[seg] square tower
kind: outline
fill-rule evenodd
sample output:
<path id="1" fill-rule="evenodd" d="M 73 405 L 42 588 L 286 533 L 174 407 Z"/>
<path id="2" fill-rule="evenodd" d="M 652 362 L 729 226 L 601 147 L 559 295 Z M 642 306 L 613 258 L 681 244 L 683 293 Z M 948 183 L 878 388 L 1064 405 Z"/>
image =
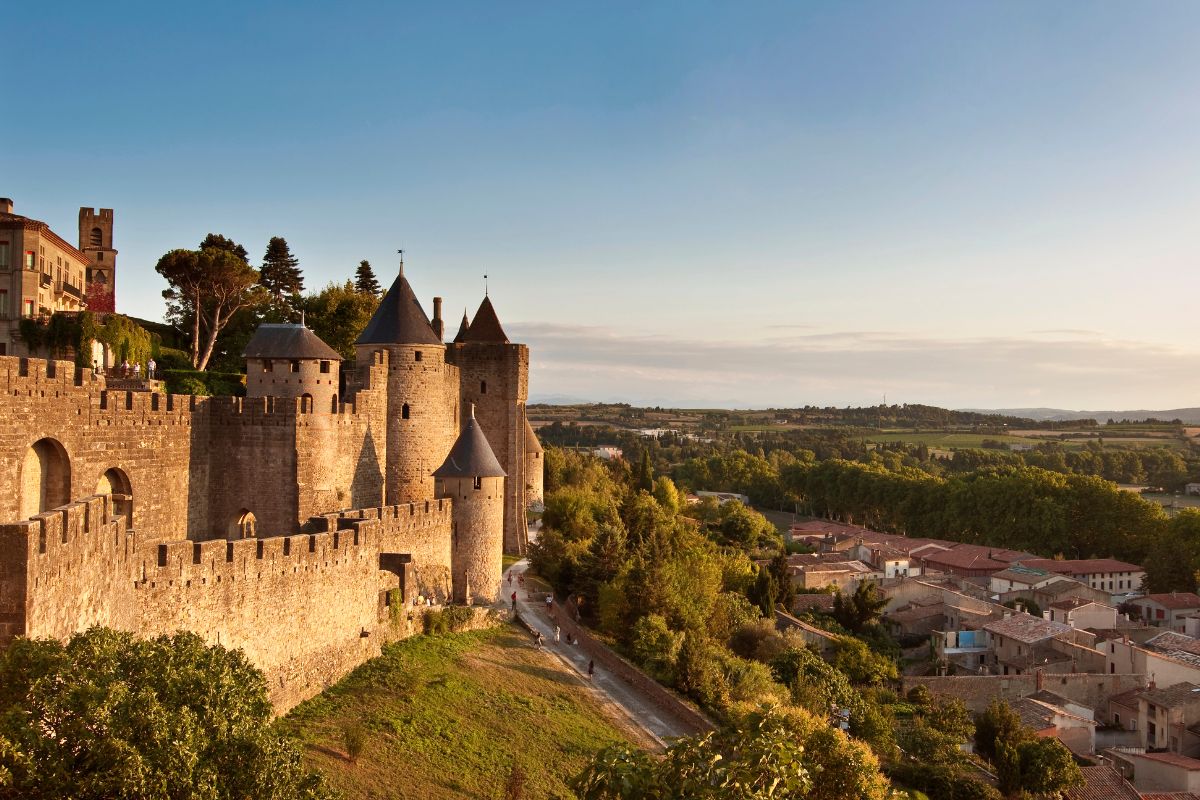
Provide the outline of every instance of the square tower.
<path id="1" fill-rule="evenodd" d="M 101 312 L 115 312 L 115 274 L 117 250 L 113 248 L 113 210 L 81 207 L 79 213 L 79 249 L 89 258 L 86 273 L 86 297 L 89 310 Z"/>

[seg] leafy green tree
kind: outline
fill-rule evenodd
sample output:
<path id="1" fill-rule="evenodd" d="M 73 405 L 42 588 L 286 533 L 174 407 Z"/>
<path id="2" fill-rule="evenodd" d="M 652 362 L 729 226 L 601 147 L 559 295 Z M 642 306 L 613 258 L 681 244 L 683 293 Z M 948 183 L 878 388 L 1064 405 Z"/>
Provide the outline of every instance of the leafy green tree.
<path id="1" fill-rule="evenodd" d="M 1040 798 L 1061 798 L 1071 789 L 1084 785 L 1083 776 L 1070 751 L 1057 739 L 1036 737 L 1020 744 L 1018 749 L 1020 764 L 1020 782 L 1018 788 Z"/>
<path id="2" fill-rule="evenodd" d="M 834 666 L 845 674 L 852 683 L 860 685 L 875 685 L 889 681 L 896 681 L 899 676 L 897 664 L 893 659 L 873 653 L 862 641 L 849 637 L 840 637 L 834 646 L 833 659 Z"/>
<path id="3" fill-rule="evenodd" d="M 0 657 L 0 773 L 0 798 L 100 798 L 123 797 L 169 800 L 177 798 L 270 798 L 274 800 L 329 797 L 318 776 L 302 770 L 298 751 L 269 726 L 272 712 L 263 675 L 240 652 L 205 644 L 199 636 L 188 632 L 141 641 L 129 633 L 93 628 L 63 644 L 57 641 L 16 639 Z"/>
<path id="4" fill-rule="evenodd" d="M 678 797 L 699 800 L 787 800 L 806 796 L 812 786 L 812 779 L 804 763 L 805 748 L 782 715 L 768 711 L 753 714 L 739 727 L 701 736 L 681 739 L 672 745 L 662 760 L 623 744 L 602 750 L 571 784 L 581 800 L 673 800 Z"/>
<path id="5" fill-rule="evenodd" d="M 769 564 L 769 570 L 775 581 L 778 591 L 777 602 L 783 605 L 785 609 L 791 610 L 795 600 L 796 592 L 789 563 L 787 553 L 781 552 L 772 559 Z"/>
<path id="6" fill-rule="evenodd" d="M 996 759 L 998 745 L 1005 742 L 1010 743 L 1022 741 L 1026 736 L 1026 732 L 1018 714 L 1007 701 L 997 697 L 992 699 L 985 711 L 976 717 L 974 739 L 975 751 L 988 760 Z"/>
<path id="7" fill-rule="evenodd" d="M 381 286 L 368 260 L 363 259 L 357 268 L 354 283 L 355 291 L 375 297 L 377 297 L 381 294 Z"/>
<path id="8" fill-rule="evenodd" d="M 633 627 L 630 645 L 630 655 L 657 679 L 666 683 L 673 683 L 675 676 L 676 662 L 684 638 L 683 634 L 671 631 L 662 615 L 652 614 L 640 618 Z"/>
<path id="9" fill-rule="evenodd" d="M 729 501 L 720 506 L 719 514 L 720 518 L 719 529 L 726 543 L 749 550 L 757 546 L 764 541 L 777 545 L 779 537 L 775 527 L 761 514 L 737 501 Z"/>
<path id="10" fill-rule="evenodd" d="M 293 321 L 298 315 L 299 298 L 303 290 L 303 279 L 298 260 L 292 253 L 288 244 L 284 238 L 276 236 L 269 240 L 260 271 L 260 284 L 270 296 L 272 311 L 281 317 L 281 321 Z"/>
<path id="11" fill-rule="evenodd" d="M 757 605 L 764 616 L 774 620 L 776 604 L 778 596 L 778 589 L 773 576 L 769 569 L 760 568 L 750 595 L 751 601 Z"/>
<path id="12" fill-rule="evenodd" d="M 851 633 L 861 633 L 866 627 L 879 620 L 888 600 L 880 594 L 876 583 L 862 580 L 850 596 L 840 592 L 835 597 L 831 617 Z"/>
<path id="13" fill-rule="evenodd" d="M 156 265 L 156 271 L 166 279 L 170 287 L 162 294 L 175 305 L 177 318 L 190 320 L 192 328 L 190 340 L 192 364 L 197 370 L 205 369 L 212 354 L 219 334 L 239 310 L 251 307 L 262 302 L 264 293 L 257 285 L 259 275 L 233 250 L 207 246 L 198 251 L 174 250 L 164 255 Z"/>
<path id="14" fill-rule="evenodd" d="M 653 469 L 650 460 L 650 455 L 648 450 L 643 450 L 642 454 L 636 474 L 634 488 L 638 490 L 650 493 L 654 491 L 654 480 Z"/>
<path id="15" fill-rule="evenodd" d="M 350 360 L 355 358 L 354 342 L 367 324 L 379 305 L 378 297 L 357 291 L 348 280 L 343 284 L 330 283 L 317 294 L 304 297 L 300 305 L 305 312 L 305 323 L 319 337 L 345 359 Z"/>

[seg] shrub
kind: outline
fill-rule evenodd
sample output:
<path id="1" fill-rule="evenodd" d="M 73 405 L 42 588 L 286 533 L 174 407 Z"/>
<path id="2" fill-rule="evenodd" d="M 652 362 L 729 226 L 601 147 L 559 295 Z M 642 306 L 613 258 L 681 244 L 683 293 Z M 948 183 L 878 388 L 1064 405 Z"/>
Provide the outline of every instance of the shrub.
<path id="1" fill-rule="evenodd" d="M 367 739 L 366 730 L 358 720 L 353 720 L 342 723 L 342 734 L 345 751 L 350 761 L 356 763 L 365 746 Z"/>

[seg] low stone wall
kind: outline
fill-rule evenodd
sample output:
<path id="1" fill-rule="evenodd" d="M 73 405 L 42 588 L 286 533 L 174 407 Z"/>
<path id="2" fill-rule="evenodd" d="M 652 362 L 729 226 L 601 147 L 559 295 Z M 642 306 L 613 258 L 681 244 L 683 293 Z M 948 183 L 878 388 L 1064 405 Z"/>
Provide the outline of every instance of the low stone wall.
<path id="1" fill-rule="evenodd" d="M 1010 701 L 1031 695 L 1042 689 L 1049 691 L 1089 708 L 1099 709 L 1110 696 L 1147 685 L 1146 676 L 1141 674 L 1096 674 L 1074 673 L 1070 674 L 1042 675 L 935 676 L 903 677 L 903 688 L 905 692 L 917 685 L 924 685 L 934 694 L 960 698 L 974 712 L 983 712 L 994 696 Z"/>
<path id="2" fill-rule="evenodd" d="M 698 710 L 685 702 L 589 633 L 586 629 L 576 621 L 577 611 L 572 603 L 556 605 L 555 622 L 561 627 L 563 636 L 569 634 L 576 639 L 581 650 L 601 668 L 606 670 L 631 686 L 665 714 L 680 722 L 682 726 L 695 733 L 705 733 L 715 730 L 715 724 Z"/>

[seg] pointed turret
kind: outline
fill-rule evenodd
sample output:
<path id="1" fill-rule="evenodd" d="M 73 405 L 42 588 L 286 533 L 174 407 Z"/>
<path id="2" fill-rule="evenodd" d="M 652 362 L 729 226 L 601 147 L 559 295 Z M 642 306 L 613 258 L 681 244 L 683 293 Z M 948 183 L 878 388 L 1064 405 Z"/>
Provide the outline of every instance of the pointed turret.
<path id="1" fill-rule="evenodd" d="M 485 296 L 473 320 L 461 341 L 466 342 L 507 343 L 509 340 L 503 329 L 489 297 Z"/>
<path id="2" fill-rule="evenodd" d="M 454 600 L 469 603 L 478 598 L 493 603 L 499 595 L 504 535 L 505 473 L 474 416 L 474 406 L 470 406 L 470 417 L 442 466 L 433 473 L 437 480 L 437 497 L 450 499 L 452 520 L 451 557 L 452 588 Z"/>
<path id="3" fill-rule="evenodd" d="M 506 473 L 496 457 L 482 429 L 476 421 L 473 404 L 470 408 L 470 416 L 445 461 L 432 475 L 437 478 L 450 478 L 505 477 Z"/>
<path id="4" fill-rule="evenodd" d="M 355 345 L 376 344 L 437 344 L 441 343 L 401 268 L 397 277 L 383 298 L 378 308 L 361 335 L 356 340 Z"/>
<path id="5" fill-rule="evenodd" d="M 470 328 L 470 323 L 467 314 L 466 309 L 464 309 L 464 313 L 460 325 L 460 327 L 453 341 L 457 343 L 463 342 Z"/>

